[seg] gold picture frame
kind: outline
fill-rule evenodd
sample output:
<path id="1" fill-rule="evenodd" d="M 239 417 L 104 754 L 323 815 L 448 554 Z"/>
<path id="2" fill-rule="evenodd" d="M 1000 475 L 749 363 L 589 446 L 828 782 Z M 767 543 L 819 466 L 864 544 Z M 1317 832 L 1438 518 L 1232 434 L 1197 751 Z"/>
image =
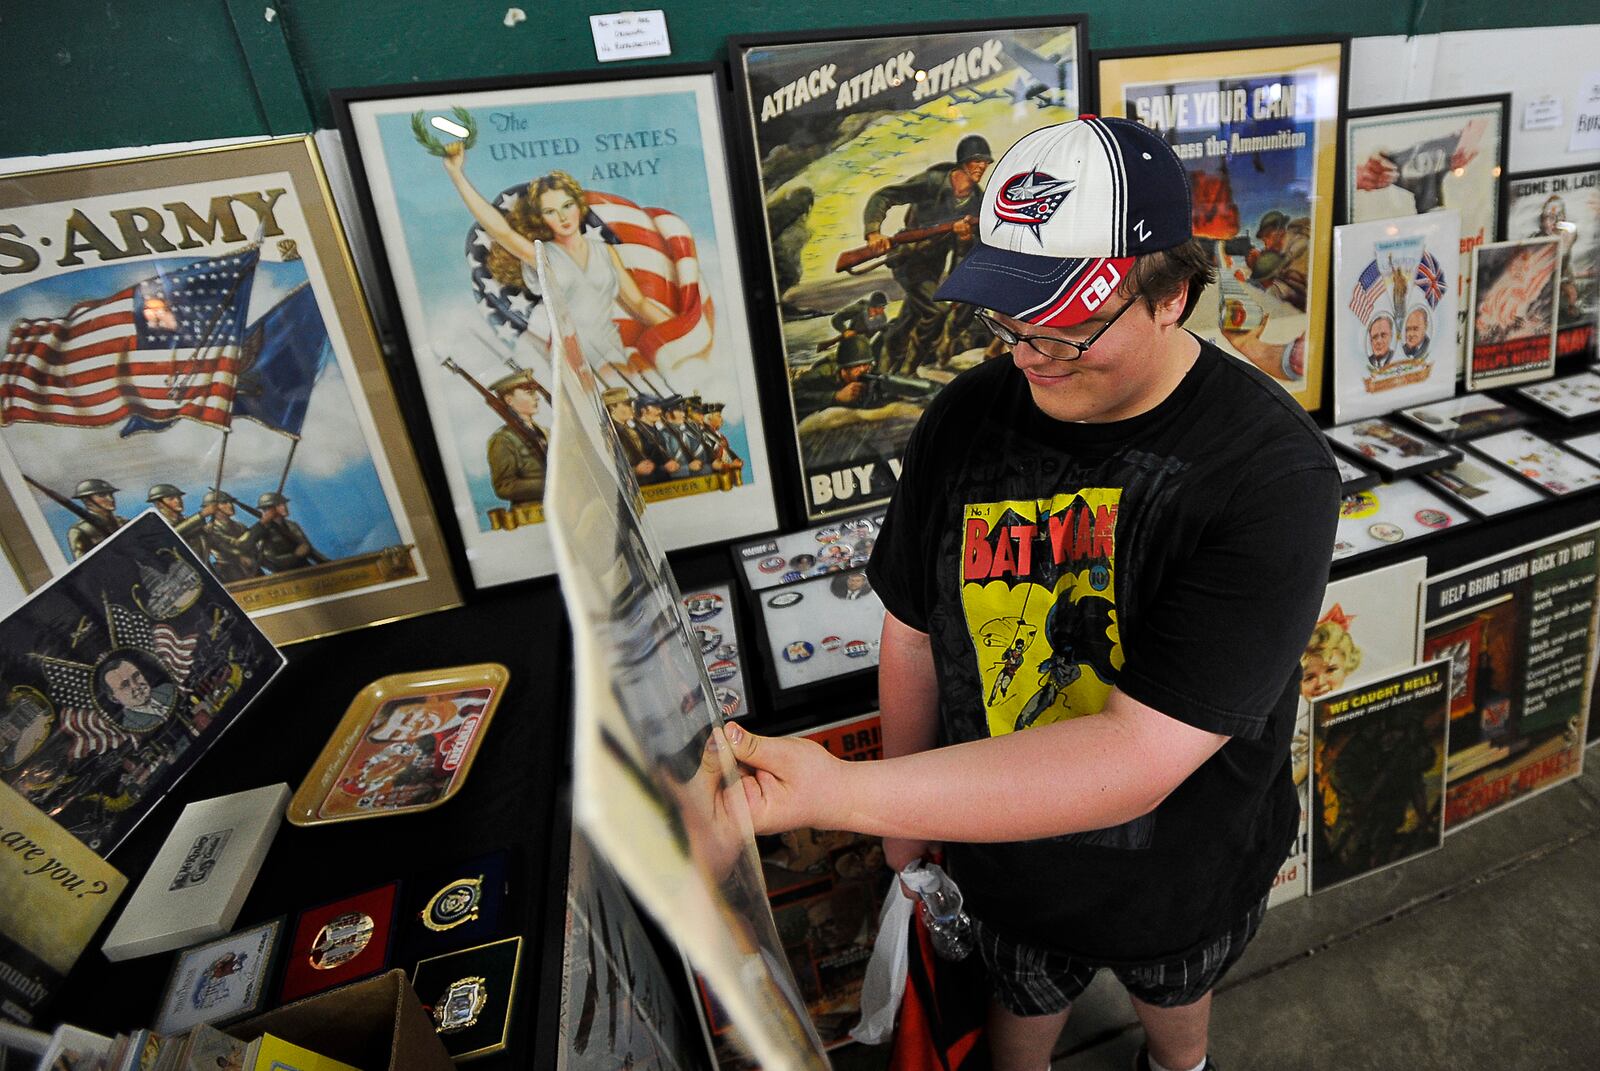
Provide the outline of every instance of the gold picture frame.
<path id="1" fill-rule="evenodd" d="M 0 326 L 6 330 L 6 353 L 0 361 L 0 537 L 29 589 L 59 574 L 165 486 L 180 492 L 167 515 L 274 643 L 280 645 L 455 606 L 459 594 L 313 139 L 306 136 L 0 176 Z"/>

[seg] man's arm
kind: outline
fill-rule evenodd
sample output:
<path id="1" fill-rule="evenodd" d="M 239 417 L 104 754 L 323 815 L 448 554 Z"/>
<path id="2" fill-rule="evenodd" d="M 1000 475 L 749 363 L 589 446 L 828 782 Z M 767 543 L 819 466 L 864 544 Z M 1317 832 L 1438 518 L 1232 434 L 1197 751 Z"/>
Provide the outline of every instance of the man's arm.
<path id="1" fill-rule="evenodd" d="M 886 612 L 880 643 L 879 686 L 882 745 L 884 757 L 892 759 L 928 751 L 936 747 L 938 734 L 938 688 L 928 635 L 913 628 Z M 885 836 L 884 847 L 886 861 L 896 871 L 925 854 L 929 849 L 928 838 Z"/>
<path id="2" fill-rule="evenodd" d="M 758 737 L 730 722 L 727 732 L 736 759 L 745 767 L 744 787 L 758 834 L 805 826 L 848 830 L 891 837 L 976 843 L 1026 840 L 1116 826 L 1150 812 L 1229 739 L 1174 720 L 1114 689 L 1101 714 L 872 763 L 851 764 L 831 757 L 821 746 L 805 740 Z"/>

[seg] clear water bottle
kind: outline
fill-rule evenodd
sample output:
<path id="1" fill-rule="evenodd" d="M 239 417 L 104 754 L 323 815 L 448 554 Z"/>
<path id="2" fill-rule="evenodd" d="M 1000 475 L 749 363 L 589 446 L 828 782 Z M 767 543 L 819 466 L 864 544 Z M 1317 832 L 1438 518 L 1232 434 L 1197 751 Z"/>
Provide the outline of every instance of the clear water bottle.
<path id="1" fill-rule="evenodd" d="M 919 896 L 921 915 L 929 932 L 932 946 L 940 957 L 953 961 L 963 960 L 973 951 L 975 938 L 969 916 L 963 909 L 963 897 L 957 885 L 937 864 L 925 863 L 920 868 L 922 873 L 906 882 Z"/>

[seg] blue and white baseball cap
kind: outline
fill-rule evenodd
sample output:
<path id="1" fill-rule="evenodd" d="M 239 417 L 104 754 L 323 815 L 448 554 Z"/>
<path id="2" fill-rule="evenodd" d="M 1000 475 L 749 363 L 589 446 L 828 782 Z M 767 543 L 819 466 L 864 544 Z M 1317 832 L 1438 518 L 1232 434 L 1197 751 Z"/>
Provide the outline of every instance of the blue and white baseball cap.
<path id="1" fill-rule="evenodd" d="M 1178 246 L 1193 236 L 1189 181 L 1175 153 L 1155 132 L 1131 120 L 1084 115 L 1075 120 L 1033 131 L 1014 144 L 995 166 L 983 196 L 976 245 L 936 292 L 937 299 L 970 303 L 1038 326 L 1070 327 L 1093 315 L 1126 277 L 1136 256 Z"/>

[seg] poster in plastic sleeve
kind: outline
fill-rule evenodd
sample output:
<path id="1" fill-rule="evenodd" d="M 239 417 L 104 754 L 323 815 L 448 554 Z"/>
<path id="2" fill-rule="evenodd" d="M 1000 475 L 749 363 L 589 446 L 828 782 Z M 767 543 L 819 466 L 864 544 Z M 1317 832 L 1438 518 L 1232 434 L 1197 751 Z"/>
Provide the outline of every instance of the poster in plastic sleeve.
<path id="1" fill-rule="evenodd" d="M 1600 467 L 1552 442 L 1530 432 L 1519 429 L 1477 439 L 1471 445 L 1475 451 L 1532 484 L 1553 495 L 1561 496 L 1583 491 L 1600 485 Z"/>
<path id="2" fill-rule="evenodd" d="M 0 535 L 31 588 L 60 573 L 146 506 L 157 509 L 276 644 L 453 606 L 458 598 L 437 525 L 388 379 L 312 139 L 307 137 L 0 177 L 0 327 L 7 335 L 0 367 Z"/>
<path id="3" fill-rule="evenodd" d="M 1427 580 L 1424 657 L 1450 659 L 1450 719 L 1445 824 L 1448 833 L 1580 774 L 1587 715 L 1594 683 L 1597 580 L 1600 574 L 1600 525 L 1546 539 Z"/>
<path id="4" fill-rule="evenodd" d="M 556 357 L 550 479 L 545 505 L 561 583 L 573 621 L 576 689 L 574 815 L 585 834 L 633 894 L 708 981 L 759 1064 L 774 1071 L 822 1071 L 828 1066 L 766 900 L 751 820 L 716 701 L 660 541 L 642 514 L 642 496 L 619 438 L 603 406 L 600 384 L 561 296 L 544 289 Z M 541 247 L 536 251 L 540 278 L 550 279 Z"/>
<path id="5" fill-rule="evenodd" d="M 1460 217 L 1460 256 L 1455 272 L 1458 303 L 1458 335 L 1463 363 L 1466 355 L 1468 300 L 1474 249 L 1498 238 L 1500 179 L 1506 164 L 1508 94 L 1350 111 L 1344 125 L 1343 222 L 1354 223 L 1444 211 L 1455 211 Z"/>
<path id="6" fill-rule="evenodd" d="M 699 1071 L 707 1066 L 670 979 L 616 873 L 592 851 L 581 834 L 573 830 L 567 889 L 556 1071 L 616 1071 L 619 1067 L 640 1071 Z"/>
<path id="7" fill-rule="evenodd" d="M 338 93 L 353 173 L 389 271 L 473 580 L 482 587 L 548 574 L 554 569 L 544 511 L 552 366 L 547 314 L 533 264 L 533 242 L 541 239 L 620 441 L 666 547 L 675 549 L 773 528 L 777 518 L 757 395 L 716 74 L 706 69 L 663 76 L 535 84 L 522 80 L 380 87 Z"/>
<path id="8" fill-rule="evenodd" d="M 1405 479 L 1345 495 L 1341 500 L 1332 556 L 1335 561 L 1422 537 L 1470 522 L 1471 515 L 1413 479 Z"/>
<path id="9" fill-rule="evenodd" d="M 1333 347 L 1334 419 L 1339 422 L 1386 414 L 1396 409 L 1449 397 L 1454 392 L 1457 357 L 1456 271 L 1460 221 L 1456 212 L 1441 212 L 1334 228 L 1334 336 Z"/>
<path id="10" fill-rule="evenodd" d="M 1600 328 L 1600 168 L 1588 167 L 1508 176 L 1505 186 L 1505 238 L 1556 236 L 1559 242 L 1561 283 L 1558 297 L 1557 358 L 1596 352 L 1596 335 Z"/>
<path id="11" fill-rule="evenodd" d="M 762 868 L 780 937 L 824 1045 L 831 1050 L 850 1043 L 849 1030 L 859 1021 L 862 985 L 874 945 L 885 894 L 893 885 L 894 875 L 885 862 L 881 838 L 848 832 L 803 829 L 760 839 Z M 879 716 L 874 713 L 797 734 L 821 743 L 831 754 L 854 762 L 882 758 Z M 742 1056 L 726 1014 L 697 978 L 703 1020 L 721 1071 L 752 1066 Z"/>
<path id="12" fill-rule="evenodd" d="M 1073 119 L 1078 114 L 1085 42 L 1081 19 L 994 20 L 891 35 L 880 31 L 734 39 L 729 46 L 760 185 L 767 247 L 780 316 L 779 331 L 807 519 L 816 520 L 886 500 L 895 487 L 905 441 L 929 401 L 955 374 L 999 352 L 969 306 L 933 300 L 937 287 L 977 240 L 975 229 L 987 170 L 1017 139 L 1039 127 Z"/>
<path id="13" fill-rule="evenodd" d="M 1426 572 L 1426 559 L 1418 558 L 1328 584 L 1316 623 L 1301 656 L 1300 698 L 1291 753 L 1294 779 L 1300 799 L 1301 821 L 1298 839 L 1274 881 L 1268 906 L 1306 895 L 1310 828 L 1311 704 L 1335 692 L 1365 684 L 1419 662 L 1421 651 L 1421 594 Z"/>
<path id="14" fill-rule="evenodd" d="M 1558 238 L 1527 239 L 1487 244 L 1474 250 L 1474 272 L 1470 301 L 1471 321 L 1466 370 L 1466 386 L 1473 391 L 1548 378 L 1554 375 L 1560 262 Z"/>
<path id="15" fill-rule="evenodd" d="M 1096 62 L 1102 114 L 1132 118 L 1162 134 L 1181 159 L 1190 183 L 1195 235 L 1213 242 L 1218 281 L 1203 293 L 1187 327 L 1274 378 L 1309 411 L 1320 406 L 1328 310 L 1337 120 L 1343 98 L 1341 75 L 1343 44 L 1332 42 L 1230 50 L 1133 55 L 1110 53 Z"/>
<path id="16" fill-rule="evenodd" d="M 1313 754 L 1310 892 L 1314 895 L 1437 849 L 1443 844 L 1443 804 L 1447 743 L 1450 660 L 1440 658 L 1361 686 L 1315 700 L 1312 707 Z"/>

